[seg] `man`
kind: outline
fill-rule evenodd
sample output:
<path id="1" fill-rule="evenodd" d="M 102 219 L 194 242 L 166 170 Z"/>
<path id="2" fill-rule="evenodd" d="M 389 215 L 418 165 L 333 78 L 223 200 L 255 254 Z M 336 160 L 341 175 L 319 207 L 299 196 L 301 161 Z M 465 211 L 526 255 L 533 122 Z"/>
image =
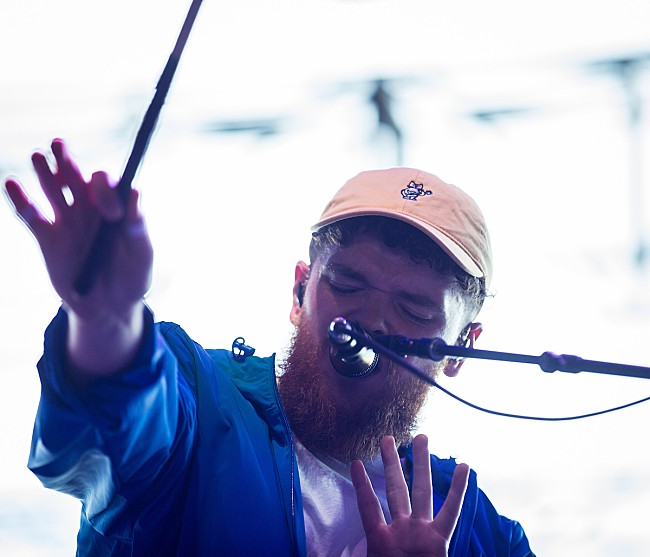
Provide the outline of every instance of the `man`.
<path id="1" fill-rule="evenodd" d="M 42 153 L 33 155 L 34 168 L 54 213 L 53 223 L 44 218 L 14 179 L 5 183 L 10 200 L 39 243 L 53 285 L 64 303 L 46 332 L 44 354 L 38 366 L 43 388 L 28 465 L 46 486 L 78 497 L 83 504 L 78 543 L 79 555 L 456 555 L 532 555 L 520 524 L 498 515 L 476 484 L 475 474 L 465 465 L 430 457 L 425 436 L 411 437 L 416 418 L 426 398 L 427 385 L 382 357 L 374 370 L 357 377 L 337 372 L 341 360 L 331 356 L 327 330 L 334 318 L 344 316 L 372 336 L 388 334 L 441 338 L 450 343 L 473 344 L 482 329 L 473 321 L 483 302 L 491 271 L 489 240 L 481 212 L 468 195 L 425 172 L 403 168 L 361 173 L 339 190 L 314 228 L 309 263 L 297 263 L 290 320 L 296 326 L 292 346 L 277 380 L 274 358 L 241 357 L 227 350 L 204 350 L 173 323 L 156 323 L 142 300 L 151 280 L 152 250 L 135 190 L 123 207 L 105 173 L 97 173 L 86 183 L 59 139 L 51 145 L 56 164 L 52 170 Z M 120 223 L 111 252 L 92 291 L 81 297 L 73 286 L 100 220 Z M 455 375 L 463 362 L 453 360 L 433 361 L 410 358 L 426 373 Z M 69 188 L 74 202 L 66 201 L 63 188 Z"/>

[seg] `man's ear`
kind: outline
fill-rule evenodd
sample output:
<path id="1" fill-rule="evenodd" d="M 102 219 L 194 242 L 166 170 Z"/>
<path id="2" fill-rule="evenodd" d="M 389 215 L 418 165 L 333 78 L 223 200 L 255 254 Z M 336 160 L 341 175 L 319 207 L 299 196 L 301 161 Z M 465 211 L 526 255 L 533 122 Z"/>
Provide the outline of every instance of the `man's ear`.
<path id="1" fill-rule="evenodd" d="M 455 345 L 473 349 L 475 342 L 482 332 L 483 328 L 481 323 L 470 323 L 463 331 L 457 340 Z M 443 371 L 449 377 L 453 377 L 457 376 L 465 360 L 461 358 L 459 359 L 449 359 L 446 364 Z"/>
<path id="2" fill-rule="evenodd" d="M 304 301 L 304 297 L 310 272 L 310 266 L 303 261 L 299 261 L 296 265 L 294 274 L 293 297 L 292 306 L 290 314 L 290 320 L 293 325 L 297 325 Z"/>

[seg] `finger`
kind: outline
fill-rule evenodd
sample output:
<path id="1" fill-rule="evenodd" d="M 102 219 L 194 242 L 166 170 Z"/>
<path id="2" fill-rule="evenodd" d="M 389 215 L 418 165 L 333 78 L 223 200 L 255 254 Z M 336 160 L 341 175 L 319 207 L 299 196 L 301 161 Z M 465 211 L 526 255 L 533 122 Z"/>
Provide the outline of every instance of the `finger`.
<path id="1" fill-rule="evenodd" d="M 371 532 L 378 526 L 386 524 L 382 509 L 362 462 L 358 460 L 352 462 L 350 472 L 357 499 L 357 504 L 364 530 L 367 536 Z"/>
<path id="2" fill-rule="evenodd" d="M 86 202 L 88 197 L 86 181 L 84 179 L 76 164 L 71 157 L 64 141 L 60 139 L 55 139 L 52 143 L 51 147 L 56 160 L 61 178 L 64 183 L 68 185 L 73 195 L 75 202 Z"/>
<path id="3" fill-rule="evenodd" d="M 15 210 L 18 217 L 25 223 L 37 240 L 41 237 L 46 228 L 50 226 L 49 222 L 41 213 L 38 209 L 28 198 L 18 183 L 12 179 L 8 179 L 5 184 L 5 190 Z"/>
<path id="4" fill-rule="evenodd" d="M 387 499 L 391 516 L 393 520 L 402 516 L 408 516 L 411 512 L 411 508 L 408 490 L 402 469 L 394 438 L 390 436 L 386 436 L 382 440 L 380 445 L 385 474 Z"/>
<path id="5" fill-rule="evenodd" d="M 417 435 L 413 442 L 413 457 L 414 461 L 413 465 L 412 502 L 412 515 L 416 518 L 424 519 L 429 521 L 433 519 L 432 485 L 430 455 L 428 449 L 428 438 L 424 435 Z"/>
<path id="6" fill-rule="evenodd" d="M 104 220 L 111 222 L 119 221 L 125 214 L 125 208 L 116 189 L 105 172 L 95 172 L 92 176 L 89 185 L 90 194 L 93 202 L 96 208 Z"/>
<path id="7" fill-rule="evenodd" d="M 66 210 L 68 206 L 62 190 L 61 178 L 57 176 L 53 173 L 45 156 L 41 153 L 36 152 L 32 156 L 32 163 L 40 183 L 42 189 L 53 209 L 55 218 Z"/>
<path id="8" fill-rule="evenodd" d="M 465 464 L 458 464 L 455 468 L 450 488 L 446 499 L 440 511 L 436 517 L 433 523 L 437 531 L 448 540 L 451 538 L 459 516 L 467 486 L 469 474 L 469 467 Z"/>

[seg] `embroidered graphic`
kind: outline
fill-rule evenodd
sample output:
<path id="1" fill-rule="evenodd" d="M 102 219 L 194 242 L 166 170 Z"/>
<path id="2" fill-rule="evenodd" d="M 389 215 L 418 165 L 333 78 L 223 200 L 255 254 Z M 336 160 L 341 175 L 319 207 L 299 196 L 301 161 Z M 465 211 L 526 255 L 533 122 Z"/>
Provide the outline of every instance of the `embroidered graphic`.
<path id="1" fill-rule="evenodd" d="M 408 200 L 412 200 L 417 201 L 418 196 L 432 195 L 432 190 L 423 190 L 423 184 L 415 184 L 412 180 L 406 188 L 402 189 L 401 192 L 403 198 Z"/>

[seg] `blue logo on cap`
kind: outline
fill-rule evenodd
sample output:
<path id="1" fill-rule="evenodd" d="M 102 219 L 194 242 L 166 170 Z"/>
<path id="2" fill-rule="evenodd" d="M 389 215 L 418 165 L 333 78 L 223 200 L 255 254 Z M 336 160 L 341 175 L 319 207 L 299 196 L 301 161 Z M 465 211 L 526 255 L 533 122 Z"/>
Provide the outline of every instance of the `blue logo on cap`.
<path id="1" fill-rule="evenodd" d="M 423 184 L 415 184 L 412 180 L 406 188 L 402 189 L 401 192 L 402 196 L 404 199 L 416 201 L 419 196 L 432 195 L 432 190 L 423 190 Z"/>

